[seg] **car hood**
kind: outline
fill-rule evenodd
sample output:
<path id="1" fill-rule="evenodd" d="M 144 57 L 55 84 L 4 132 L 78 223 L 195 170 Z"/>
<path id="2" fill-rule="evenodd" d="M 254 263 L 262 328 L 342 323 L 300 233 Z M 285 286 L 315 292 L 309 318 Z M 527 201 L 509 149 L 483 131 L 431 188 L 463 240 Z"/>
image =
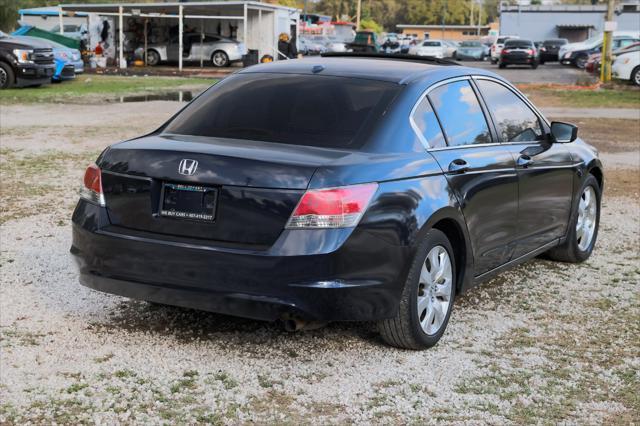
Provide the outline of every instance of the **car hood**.
<path id="1" fill-rule="evenodd" d="M 30 49 L 36 48 L 40 49 L 45 48 L 51 48 L 50 44 L 45 41 L 46 40 L 41 41 L 32 39 L 26 40 L 19 37 L 13 37 L 9 36 L 0 39 L 0 44 L 5 46 L 17 49 Z"/>

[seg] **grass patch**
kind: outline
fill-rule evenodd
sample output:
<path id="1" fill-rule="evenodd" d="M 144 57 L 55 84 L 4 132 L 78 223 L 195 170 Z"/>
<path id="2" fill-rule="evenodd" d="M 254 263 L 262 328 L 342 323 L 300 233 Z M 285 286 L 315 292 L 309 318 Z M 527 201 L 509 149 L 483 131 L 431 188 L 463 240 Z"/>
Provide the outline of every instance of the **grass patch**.
<path id="1" fill-rule="evenodd" d="M 604 88 L 592 89 L 569 90 L 559 87 L 547 87 L 540 85 L 520 85 L 519 87 L 538 107 L 566 107 L 589 108 L 640 108 L 640 91 L 633 87 L 625 88 Z"/>
<path id="2" fill-rule="evenodd" d="M 180 90 L 202 90 L 218 80 L 212 79 L 173 77 L 132 77 L 93 75 L 81 75 L 74 80 L 58 84 L 51 84 L 36 88 L 9 89 L 0 91 L 0 104 L 50 102 L 65 102 L 89 98 L 109 98 L 124 95 Z"/>

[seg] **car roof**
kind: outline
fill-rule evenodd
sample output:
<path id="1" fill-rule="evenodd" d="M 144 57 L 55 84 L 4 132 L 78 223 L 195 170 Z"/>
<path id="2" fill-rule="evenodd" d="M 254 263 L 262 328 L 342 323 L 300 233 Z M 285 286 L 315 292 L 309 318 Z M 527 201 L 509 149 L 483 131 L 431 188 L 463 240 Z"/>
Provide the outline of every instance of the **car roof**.
<path id="1" fill-rule="evenodd" d="M 409 84 L 414 81 L 425 80 L 434 82 L 448 78 L 466 75 L 486 75 L 498 78 L 500 77 L 489 71 L 457 65 L 443 65 L 433 62 L 408 59 L 359 57 L 328 57 L 318 56 L 300 59 L 275 61 L 270 63 L 256 65 L 240 70 L 238 74 L 262 73 L 316 75 L 359 78 L 391 82 L 401 84 Z"/>

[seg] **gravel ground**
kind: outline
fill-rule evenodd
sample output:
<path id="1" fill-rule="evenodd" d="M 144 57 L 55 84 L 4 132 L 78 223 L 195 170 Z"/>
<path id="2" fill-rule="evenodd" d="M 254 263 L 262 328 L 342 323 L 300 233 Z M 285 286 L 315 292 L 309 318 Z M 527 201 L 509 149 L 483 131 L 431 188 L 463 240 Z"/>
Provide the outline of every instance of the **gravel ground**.
<path id="1" fill-rule="evenodd" d="M 84 167 L 108 143 L 152 130 L 176 109 L 175 103 L 154 103 L 98 106 L 44 105 L 3 107 L 0 116 L 0 227 L 0 424 L 51 423 L 251 423 L 465 423 L 469 424 L 574 423 L 640 423 L 640 213 L 640 135 L 619 141 L 627 151 L 603 150 L 616 142 L 614 137 L 601 144 L 607 180 L 598 243 L 593 256 L 580 266 L 535 259 L 459 297 L 447 332 L 436 348 L 418 353 L 385 347 L 370 324 L 332 324 L 320 330 L 289 334 L 272 324 L 177 308 L 160 307 L 88 290 L 77 283 L 77 273 L 68 252 L 70 241 L 69 220 Z"/>

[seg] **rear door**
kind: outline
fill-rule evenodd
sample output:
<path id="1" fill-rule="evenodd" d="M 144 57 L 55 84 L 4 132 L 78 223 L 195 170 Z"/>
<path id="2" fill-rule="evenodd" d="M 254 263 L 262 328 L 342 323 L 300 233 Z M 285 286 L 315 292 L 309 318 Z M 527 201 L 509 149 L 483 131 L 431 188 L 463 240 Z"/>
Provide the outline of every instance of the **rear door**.
<path id="1" fill-rule="evenodd" d="M 450 186 L 459 202 L 466 221 L 474 255 L 474 268 L 477 276 L 508 262 L 515 247 L 517 212 L 517 179 L 513 157 L 506 148 L 495 142 L 483 109 L 469 80 L 464 78 L 451 81 L 431 89 L 426 98 L 415 112 L 413 118 L 417 128 L 424 132 L 427 140 L 447 140 L 437 143 L 430 151 L 445 173 Z M 436 124 L 429 125 L 427 118 L 431 109 L 435 112 L 445 137 L 434 137 L 432 133 Z"/>
<path id="2" fill-rule="evenodd" d="M 518 243 L 513 257 L 519 257 L 535 250 L 551 242 L 565 234 L 571 210 L 573 187 L 573 181 L 575 170 L 570 152 L 563 143 L 550 144 L 547 139 L 547 131 L 542 119 L 534 111 L 519 95 L 506 85 L 495 80 L 478 77 L 476 83 L 484 99 L 494 121 L 499 139 L 511 153 L 515 161 L 519 182 L 519 204 L 517 226 Z"/>

